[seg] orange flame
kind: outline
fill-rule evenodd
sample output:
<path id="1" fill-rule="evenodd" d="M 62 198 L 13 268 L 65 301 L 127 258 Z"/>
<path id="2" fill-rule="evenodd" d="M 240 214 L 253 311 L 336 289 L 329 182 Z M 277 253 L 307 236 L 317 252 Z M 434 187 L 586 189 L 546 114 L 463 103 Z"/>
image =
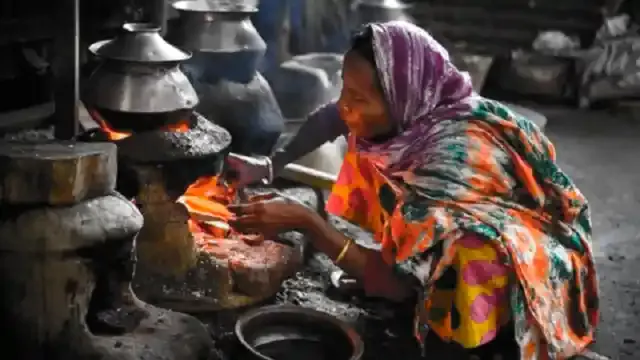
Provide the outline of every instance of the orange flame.
<path id="1" fill-rule="evenodd" d="M 225 186 L 218 184 L 218 177 L 201 177 L 194 182 L 177 201 L 179 203 L 185 206 L 190 215 L 189 226 L 192 233 L 202 235 L 207 234 L 219 238 L 224 238 L 231 234 L 232 230 L 227 223 L 234 215 L 226 207 L 233 202 L 235 195 L 233 190 Z"/>
<path id="2" fill-rule="evenodd" d="M 260 235 L 255 235 L 243 234 L 233 229 L 229 224 L 229 220 L 233 219 L 234 214 L 229 211 L 228 206 L 232 204 L 236 198 L 236 191 L 229 187 L 218 183 L 218 177 L 201 177 L 194 182 L 176 202 L 184 205 L 190 214 L 190 218 L 188 223 L 190 231 L 194 234 L 196 242 L 201 248 L 211 250 L 215 248 L 217 241 L 227 238 L 239 238 L 246 242 L 255 244 L 260 243 L 264 238 Z"/>
<path id="3" fill-rule="evenodd" d="M 90 115 L 98 124 L 102 130 L 107 136 L 109 140 L 113 141 L 117 141 L 125 139 L 129 137 L 134 133 L 130 132 L 125 132 L 116 130 L 111 127 L 108 122 L 103 119 L 96 110 L 89 111 Z M 160 130 L 166 131 L 179 132 L 187 132 L 190 128 L 189 121 L 185 120 L 174 124 L 171 124 L 161 128 Z"/>

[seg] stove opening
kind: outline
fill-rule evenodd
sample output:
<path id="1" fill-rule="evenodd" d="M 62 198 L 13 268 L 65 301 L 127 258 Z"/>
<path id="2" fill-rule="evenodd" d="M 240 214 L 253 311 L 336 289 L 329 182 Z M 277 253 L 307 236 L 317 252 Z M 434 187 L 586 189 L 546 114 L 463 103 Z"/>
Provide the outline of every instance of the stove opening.
<path id="1" fill-rule="evenodd" d="M 158 130 L 162 131 L 185 132 L 191 129 L 192 125 L 192 119 L 191 112 L 187 113 L 179 113 L 179 118 L 174 114 L 166 118 L 164 114 L 129 114 L 119 113 L 102 110 L 89 110 L 89 114 L 107 136 L 109 140 L 114 141 L 122 140 L 136 133 Z M 108 114 L 111 116 L 104 116 Z"/>

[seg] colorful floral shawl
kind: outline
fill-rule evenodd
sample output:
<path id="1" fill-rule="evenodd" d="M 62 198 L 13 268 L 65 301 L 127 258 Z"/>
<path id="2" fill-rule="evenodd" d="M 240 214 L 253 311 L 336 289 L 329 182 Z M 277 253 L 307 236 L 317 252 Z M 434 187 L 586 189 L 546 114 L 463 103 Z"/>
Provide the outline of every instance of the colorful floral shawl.
<path id="1" fill-rule="evenodd" d="M 388 177 L 399 191 L 381 191 L 365 198 L 352 188 L 353 167 L 345 162 L 328 203 L 328 210 L 337 215 L 343 215 L 335 204 L 343 204 L 342 209 L 373 201 L 380 201 L 387 212 L 381 229 L 374 229 L 376 239 L 382 243 L 383 253 L 399 272 L 419 281 L 422 295 L 428 297 L 434 283 L 451 263 L 455 254 L 454 242 L 467 232 L 479 234 L 493 243 L 513 270 L 514 282 L 510 297 L 516 336 L 524 360 L 564 359 L 579 353 L 592 342 L 598 318 L 598 289 L 590 243 L 591 225 L 587 202 L 579 190 L 557 165 L 553 146 L 533 123 L 513 113 L 499 103 L 480 98 L 473 93 L 469 79 L 449 62 L 447 52 L 424 30 L 406 23 L 373 24 L 375 58 L 391 114 L 397 121 L 402 134 L 384 144 L 372 144 L 352 136 L 353 149 L 363 161 L 368 161 Z M 418 322 L 418 332 L 425 325 Z"/>

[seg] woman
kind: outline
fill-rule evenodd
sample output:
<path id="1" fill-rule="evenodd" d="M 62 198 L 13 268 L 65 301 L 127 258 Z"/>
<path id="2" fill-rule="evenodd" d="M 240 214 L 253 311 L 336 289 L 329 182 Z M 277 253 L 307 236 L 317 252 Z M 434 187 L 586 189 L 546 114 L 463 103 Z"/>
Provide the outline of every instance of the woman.
<path id="1" fill-rule="evenodd" d="M 426 31 L 402 21 L 371 25 L 355 39 L 344 60 L 344 87 L 338 102 L 317 111 L 288 147 L 271 160 L 234 157 L 230 161 L 243 184 L 271 177 L 285 164 L 340 134 L 348 134 L 349 150 L 327 205 L 328 211 L 370 230 L 382 246 L 379 252 L 360 247 L 314 213 L 301 206 L 272 202 L 258 202 L 232 208 L 238 214 L 234 225 L 254 231 L 275 232 L 298 228 L 309 233 L 316 248 L 333 258 L 336 264 L 360 280 L 368 294 L 402 300 L 417 292 L 416 333 L 420 338 L 428 328 L 442 339 L 455 342 L 470 350 L 491 342 L 502 327 L 513 325 L 522 360 L 565 359 L 581 353 L 593 340 L 598 317 L 598 289 L 590 242 L 591 226 L 586 199 L 555 162 L 555 150 L 550 142 L 530 121 L 520 118 L 498 103 L 481 98 L 473 92 L 469 77 L 452 66 L 447 52 Z"/>

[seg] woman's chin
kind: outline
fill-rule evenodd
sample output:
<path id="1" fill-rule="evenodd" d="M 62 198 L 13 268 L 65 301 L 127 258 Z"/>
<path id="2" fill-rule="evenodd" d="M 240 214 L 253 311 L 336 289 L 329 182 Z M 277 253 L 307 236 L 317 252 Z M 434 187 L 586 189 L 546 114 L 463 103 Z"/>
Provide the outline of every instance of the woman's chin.
<path id="1" fill-rule="evenodd" d="M 359 138 L 368 139 L 373 136 L 372 135 L 369 131 L 367 131 L 361 128 L 350 128 L 350 133 Z"/>

